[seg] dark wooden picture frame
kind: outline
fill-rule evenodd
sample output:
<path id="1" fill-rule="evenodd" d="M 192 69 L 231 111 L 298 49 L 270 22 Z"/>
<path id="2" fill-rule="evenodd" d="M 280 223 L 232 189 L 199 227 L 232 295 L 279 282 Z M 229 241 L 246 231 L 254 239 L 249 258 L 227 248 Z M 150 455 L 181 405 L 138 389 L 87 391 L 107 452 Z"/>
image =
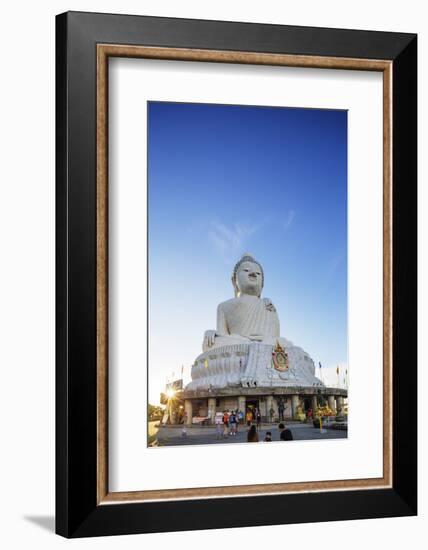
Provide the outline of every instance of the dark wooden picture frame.
<path id="1" fill-rule="evenodd" d="M 70 537 L 199 529 L 414 515 L 417 509 L 417 420 L 408 421 L 407 410 L 416 410 L 417 366 L 416 252 L 417 192 L 416 100 L 417 88 L 417 36 L 412 34 L 297 27 L 71 12 L 57 16 L 56 27 L 56 158 L 57 259 L 56 270 L 56 529 L 58 534 Z M 107 216 L 108 186 L 107 151 L 108 60 L 111 56 L 379 71 L 383 73 L 384 99 L 384 165 L 383 259 L 384 366 L 383 477 L 378 479 L 195 489 L 120 493 L 109 493 L 107 478 L 108 309 L 107 288 L 108 221 Z"/>

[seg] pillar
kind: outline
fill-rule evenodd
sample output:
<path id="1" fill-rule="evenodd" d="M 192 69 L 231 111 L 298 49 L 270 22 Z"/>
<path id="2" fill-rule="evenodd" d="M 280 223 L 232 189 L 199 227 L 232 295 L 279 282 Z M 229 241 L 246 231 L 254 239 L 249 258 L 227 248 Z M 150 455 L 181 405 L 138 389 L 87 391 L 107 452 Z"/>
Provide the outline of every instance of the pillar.
<path id="1" fill-rule="evenodd" d="M 318 406 L 317 396 L 315 395 L 313 395 L 312 398 L 311 403 L 313 414 L 315 414 L 315 412 Z"/>
<path id="2" fill-rule="evenodd" d="M 186 417 L 186 421 L 185 419 L 187 425 L 191 425 L 193 416 L 192 404 L 191 400 L 187 400 L 187 398 L 184 403 Z"/>
<path id="3" fill-rule="evenodd" d="M 335 398 L 332 394 L 331 396 L 328 396 L 328 405 L 331 410 L 334 411 L 336 410 Z"/>
<path id="4" fill-rule="evenodd" d="M 238 410 L 242 411 L 244 415 L 244 419 L 245 418 L 246 410 L 246 397 L 244 396 L 239 396 L 238 399 Z"/>
<path id="5" fill-rule="evenodd" d="M 292 419 L 291 399 L 291 397 L 285 397 L 284 400 L 284 411 L 283 416 L 284 414 L 284 419 Z"/>
<path id="6" fill-rule="evenodd" d="M 274 415 L 274 414 L 271 416 L 270 410 L 274 408 L 273 405 L 273 396 L 271 395 L 266 397 L 266 415 L 268 422 L 273 421 Z"/>
<path id="7" fill-rule="evenodd" d="M 208 415 L 209 413 L 211 423 L 214 423 L 215 419 L 216 411 L 216 398 L 208 398 Z"/>
<path id="8" fill-rule="evenodd" d="M 291 398 L 292 416 L 293 420 L 294 419 L 296 418 L 297 410 L 298 406 L 299 408 L 300 402 L 299 395 L 292 395 Z"/>
<path id="9" fill-rule="evenodd" d="M 336 396 L 336 406 L 337 404 L 336 410 L 338 415 L 344 414 L 344 406 L 343 397 L 341 396 Z"/>

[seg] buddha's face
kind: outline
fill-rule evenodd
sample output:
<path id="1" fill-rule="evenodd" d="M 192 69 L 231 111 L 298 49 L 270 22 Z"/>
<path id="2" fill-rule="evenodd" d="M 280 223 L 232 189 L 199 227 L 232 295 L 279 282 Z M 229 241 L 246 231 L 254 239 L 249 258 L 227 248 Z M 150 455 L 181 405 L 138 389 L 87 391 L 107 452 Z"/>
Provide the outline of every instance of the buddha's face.
<path id="1" fill-rule="evenodd" d="M 260 296 L 262 288 L 262 274 L 260 266 L 253 262 L 247 261 L 249 262 L 243 262 L 239 267 L 236 274 L 236 284 L 240 294 L 246 294 Z"/>

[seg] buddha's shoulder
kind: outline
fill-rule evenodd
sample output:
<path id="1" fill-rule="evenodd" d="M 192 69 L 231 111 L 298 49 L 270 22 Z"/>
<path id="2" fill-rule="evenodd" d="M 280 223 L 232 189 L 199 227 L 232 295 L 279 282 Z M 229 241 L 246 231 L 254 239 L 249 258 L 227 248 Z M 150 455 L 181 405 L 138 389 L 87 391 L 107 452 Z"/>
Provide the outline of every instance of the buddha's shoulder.
<path id="1" fill-rule="evenodd" d="M 224 310 L 228 310 L 234 307 L 240 303 L 240 302 L 239 298 L 233 298 L 223 302 L 218 305 L 218 309 Z"/>
<path id="2" fill-rule="evenodd" d="M 245 299 L 238 297 L 236 297 L 228 300 L 219 304 L 218 308 L 222 310 L 228 311 L 229 310 L 234 309 L 237 307 L 246 307 L 251 306 L 253 305 L 253 301 L 249 301 Z M 261 304 L 262 306 L 263 302 L 261 299 L 257 299 L 257 302 Z"/>

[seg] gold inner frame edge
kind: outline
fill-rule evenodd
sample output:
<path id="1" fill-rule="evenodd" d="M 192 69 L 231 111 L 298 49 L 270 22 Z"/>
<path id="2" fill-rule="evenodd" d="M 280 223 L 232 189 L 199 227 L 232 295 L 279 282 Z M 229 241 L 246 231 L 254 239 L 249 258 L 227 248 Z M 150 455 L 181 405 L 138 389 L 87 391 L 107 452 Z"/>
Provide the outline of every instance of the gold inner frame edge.
<path id="1" fill-rule="evenodd" d="M 97 134 L 97 166 L 96 185 L 97 207 L 96 219 L 97 227 L 97 335 L 97 505 L 106 505 L 115 503 L 231 497 L 308 492 L 386 488 L 392 486 L 392 260 L 392 77 L 393 65 L 392 61 L 348 58 L 194 49 L 136 46 L 113 44 L 97 44 L 97 91 L 96 100 Z M 263 65 L 271 65 L 291 67 L 373 71 L 383 72 L 383 406 L 383 476 L 379 478 L 283 483 L 177 489 L 150 490 L 122 492 L 109 492 L 108 485 L 108 61 L 109 57 L 121 57 Z"/>

